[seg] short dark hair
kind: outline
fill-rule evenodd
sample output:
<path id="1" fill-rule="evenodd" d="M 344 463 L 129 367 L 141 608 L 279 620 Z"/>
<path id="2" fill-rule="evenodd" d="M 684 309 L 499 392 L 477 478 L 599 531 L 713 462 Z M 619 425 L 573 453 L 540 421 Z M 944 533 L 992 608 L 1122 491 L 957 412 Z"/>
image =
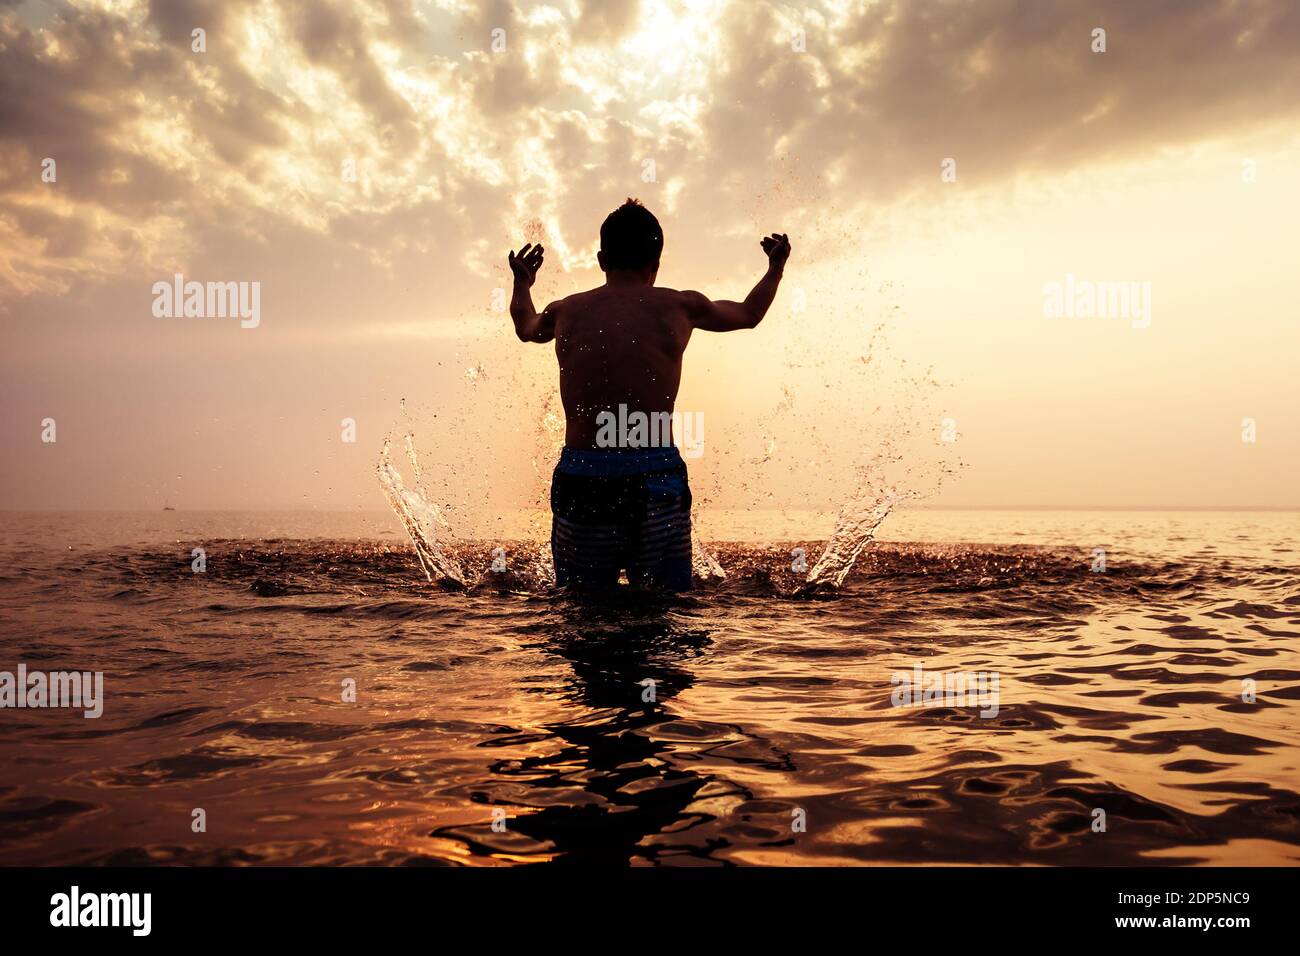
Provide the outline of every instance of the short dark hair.
<path id="1" fill-rule="evenodd" d="M 657 218 L 636 199 L 628 198 L 626 202 L 607 216 L 600 229 L 601 250 L 606 268 L 627 269 L 638 269 L 658 265 L 663 246 L 663 234 Z"/>

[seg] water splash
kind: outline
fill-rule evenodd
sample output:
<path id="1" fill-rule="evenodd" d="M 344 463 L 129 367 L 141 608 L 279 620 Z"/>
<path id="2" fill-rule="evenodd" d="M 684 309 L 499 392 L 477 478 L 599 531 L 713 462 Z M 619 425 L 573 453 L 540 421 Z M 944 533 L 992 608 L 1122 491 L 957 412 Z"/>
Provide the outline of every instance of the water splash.
<path id="1" fill-rule="evenodd" d="M 820 557 L 808 573 L 804 590 L 840 589 L 861 555 L 874 540 L 876 532 L 887 517 L 904 501 L 921 499 L 937 494 L 954 469 L 942 463 L 930 476 L 928 486 L 921 484 L 908 452 L 900 451 L 895 438 L 887 437 L 881 441 L 875 453 L 857 467 L 852 485 L 855 490 L 838 512 L 834 528 Z M 905 433 L 898 440 L 906 440 Z"/>
<path id="2" fill-rule="evenodd" d="M 783 386 L 771 415 L 753 416 L 757 434 L 746 434 L 743 421 L 720 462 L 742 476 L 727 486 L 732 497 L 748 498 L 743 507 L 770 507 L 773 489 L 798 487 L 817 511 L 838 507 L 828 538 L 806 534 L 801 540 L 826 540 L 822 552 L 790 595 L 839 591 L 873 541 L 882 523 L 904 500 L 930 497 L 955 469 L 917 445 L 929 437 L 922 424 L 933 417 L 919 408 L 939 387 L 928 369 L 918 373 L 901 363 L 889 383 L 866 378 L 882 347 L 881 321 L 867 331 L 869 340 L 863 353 L 847 352 L 836 366 L 821 343 L 803 343 L 791 356 L 822 372 L 827 388 L 812 391 Z M 564 417 L 557 392 L 516 372 L 493 378 L 513 384 L 504 393 L 514 435 L 519 421 L 539 421 L 528 440 L 532 479 L 527 491 L 528 519 L 508 532 L 506 512 L 488 506 L 487 497 L 503 456 L 510 457 L 511 448 L 499 448 L 481 460 L 457 456 L 455 467 L 441 465 L 430 473 L 440 496 L 430 495 L 415 444 L 415 429 L 403 400 L 404 446 L 415 486 L 406 489 L 386 443 L 377 469 L 382 489 L 409 535 L 428 580 L 449 587 L 543 591 L 555 586 L 555 570 L 549 546 L 551 470 L 564 444 Z M 715 467 L 697 490 L 691 524 L 693 578 L 702 586 L 727 582 L 731 554 L 701 540 L 700 519 L 711 510 L 710 483 L 721 488 L 725 474 Z M 846 437 L 856 446 L 874 449 L 869 458 L 845 475 Z M 460 381 L 464 389 L 481 389 L 488 371 L 480 361 Z M 845 398 L 882 391 L 890 400 L 868 408 Z M 742 586 L 755 574 L 768 575 L 771 570 L 741 566 L 731 568 Z M 502 543 L 509 547 L 509 570 L 501 570 Z M 482 405 L 485 396 L 479 391 L 463 400 Z M 487 432 L 474 443 L 482 453 Z M 483 557 L 490 551 L 497 560 L 489 564 Z"/>
<path id="3" fill-rule="evenodd" d="M 899 502 L 911 496 L 890 492 L 880 496 L 865 487 L 844 505 L 837 517 L 835 527 L 820 557 L 808 573 L 805 584 L 810 588 L 827 587 L 837 590 L 841 587 L 861 554 L 874 539 L 875 532 Z"/>
<path id="4" fill-rule="evenodd" d="M 466 573 L 460 562 L 445 546 L 444 539 L 450 536 L 450 526 L 438 505 L 430 500 L 424 485 L 414 444 L 414 437 L 409 431 L 405 437 L 405 446 L 416 480 L 415 489 L 406 489 L 400 472 L 393 466 L 390 453 L 391 440 L 386 437 L 377 467 L 379 483 L 391 507 L 401 521 L 411 540 L 422 568 L 430 582 L 443 586 L 464 588 L 467 584 Z"/>
<path id="5" fill-rule="evenodd" d="M 403 446 L 415 485 L 408 489 L 391 457 L 392 437 L 385 439 L 377 468 L 378 480 L 388 502 L 407 532 L 428 581 L 448 589 L 471 589 L 490 580 L 488 573 L 471 575 L 451 547 L 455 535 L 452 526 L 427 490 L 413 431 L 403 434 Z M 806 588 L 839 590 L 864 550 L 872 543 L 876 531 L 898 503 L 915 495 L 882 489 L 872 478 L 882 456 L 889 457 L 883 451 L 859 470 L 857 491 L 840 509 L 831 537 L 806 578 Z M 541 590 L 555 586 L 555 571 L 550 549 L 546 547 L 545 506 L 549 501 L 550 472 L 548 467 L 563 445 L 563 421 L 550 400 L 543 407 L 541 438 L 531 463 L 540 485 L 530 525 L 530 547 L 516 557 L 517 568 L 511 576 L 496 578 L 493 583 L 518 583 Z M 702 541 L 694 515 L 692 521 L 692 575 L 701 584 L 722 583 L 729 576 L 713 550 Z"/>
<path id="6" fill-rule="evenodd" d="M 692 540 L 692 575 L 698 581 L 704 583 L 716 583 L 727 579 L 727 573 L 715 555 L 701 541 L 697 525 L 693 515 L 691 536 Z"/>
<path id="7" fill-rule="evenodd" d="M 541 439 L 531 462 L 540 489 L 534 501 L 533 514 L 529 522 L 529 542 L 522 553 L 516 555 L 516 568 L 510 577 L 490 578 L 488 574 L 472 575 L 454 554 L 451 546 L 455 534 L 442 509 L 433 501 L 426 487 L 413 432 L 408 430 L 403 437 L 403 444 L 415 483 L 415 488 L 406 488 L 401 474 L 392 461 L 390 437 L 385 439 L 376 473 L 386 499 L 410 537 L 421 566 L 430 582 L 446 587 L 470 589 L 485 583 L 519 583 L 542 590 L 555 586 L 554 559 L 548 546 L 549 528 L 545 526 L 545 511 L 549 508 L 550 464 L 558 455 L 563 443 L 563 420 L 549 399 L 543 406 Z M 699 582 L 719 582 L 726 579 L 727 573 L 712 551 L 700 539 L 694 520 L 692 526 L 693 553 L 692 557 L 693 575 Z"/>
<path id="8" fill-rule="evenodd" d="M 453 531 L 441 508 L 427 496 L 412 433 L 404 435 L 404 445 L 416 479 L 416 488 L 406 488 L 401 475 L 391 460 L 391 439 L 385 440 L 377 468 L 378 478 L 387 500 L 407 531 L 428 581 L 444 587 L 466 589 L 482 584 L 487 575 L 471 577 L 449 547 Z M 873 541 L 876 530 L 899 502 L 912 496 L 891 491 L 882 495 L 867 484 L 841 508 L 829 541 L 805 579 L 808 587 L 839 589 L 868 545 Z M 539 543 L 531 555 L 526 555 L 514 577 L 542 590 L 554 586 L 555 572 L 550 549 Z M 705 545 L 693 520 L 692 525 L 692 571 L 699 583 L 718 583 L 726 580 L 728 574 L 711 549 Z M 540 540 L 539 519 L 534 519 L 534 541 Z"/>
<path id="9" fill-rule="evenodd" d="M 402 440 L 414 487 L 408 488 L 392 458 L 392 436 L 386 437 L 377 466 L 377 476 L 386 499 L 406 531 L 428 580 L 444 588 L 469 590 L 482 586 L 541 591 L 554 586 L 555 576 L 552 556 L 546 543 L 550 529 L 542 527 L 542 507 L 549 508 L 549 472 L 542 467 L 546 457 L 553 457 L 563 443 L 563 420 L 548 401 L 543 404 L 543 426 L 532 461 L 540 486 L 525 542 L 511 543 L 508 567 L 500 571 L 496 560 L 506 549 L 490 548 L 482 542 L 462 538 L 470 514 L 452 504 L 457 486 L 463 492 L 473 490 L 463 481 L 457 483 L 450 471 L 435 469 L 435 480 L 440 482 L 447 505 L 440 507 L 426 483 L 411 418 L 404 398 L 400 403 Z M 465 378 L 473 385 L 488 378 L 481 362 Z M 447 519 L 450 512 L 463 527 L 456 527 Z M 484 562 L 482 551 L 494 560 Z"/>

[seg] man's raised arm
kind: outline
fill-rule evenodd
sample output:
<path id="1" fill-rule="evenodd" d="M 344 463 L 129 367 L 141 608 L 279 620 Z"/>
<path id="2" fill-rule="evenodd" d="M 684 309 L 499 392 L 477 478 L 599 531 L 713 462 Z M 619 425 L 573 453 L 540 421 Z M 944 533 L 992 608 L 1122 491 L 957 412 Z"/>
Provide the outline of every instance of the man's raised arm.
<path id="1" fill-rule="evenodd" d="M 711 301 L 701 294 L 692 292 L 685 293 L 688 313 L 695 327 L 707 331 L 722 332 L 753 328 L 761 322 L 775 297 L 791 247 L 786 234 L 773 234 L 761 240 L 761 245 L 769 260 L 768 269 L 743 302 L 723 300 Z"/>
<path id="2" fill-rule="evenodd" d="M 514 277 L 514 284 L 510 312 L 518 338 L 522 341 L 544 343 L 554 339 L 554 314 L 551 308 L 539 315 L 535 310 L 530 291 L 543 260 L 544 250 L 541 244 L 533 247 L 531 243 L 522 247 L 518 253 L 510 252 L 507 258 Z"/>

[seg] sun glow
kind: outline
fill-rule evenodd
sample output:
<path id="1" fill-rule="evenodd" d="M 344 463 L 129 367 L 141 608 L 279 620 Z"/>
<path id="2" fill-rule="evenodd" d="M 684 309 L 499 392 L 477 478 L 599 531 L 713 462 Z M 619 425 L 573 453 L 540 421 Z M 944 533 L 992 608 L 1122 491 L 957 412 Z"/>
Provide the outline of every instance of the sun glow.
<path id="1" fill-rule="evenodd" d="M 680 79 L 687 67 L 706 53 L 713 44 L 716 31 L 710 17 L 710 5 L 702 5 L 677 9 L 663 0 L 654 0 L 644 5 L 641 29 L 620 42 L 621 59 L 632 64 L 628 68 L 629 74 L 643 79 L 647 86 L 659 85 L 670 79 Z"/>

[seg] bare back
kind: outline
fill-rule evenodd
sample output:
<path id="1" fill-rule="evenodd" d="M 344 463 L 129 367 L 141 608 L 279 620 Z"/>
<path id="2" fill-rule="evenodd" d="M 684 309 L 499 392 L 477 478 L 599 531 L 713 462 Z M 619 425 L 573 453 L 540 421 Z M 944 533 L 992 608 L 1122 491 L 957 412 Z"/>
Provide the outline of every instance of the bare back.
<path id="1" fill-rule="evenodd" d="M 606 285 L 553 303 L 545 312 L 553 313 L 556 353 L 560 368 L 560 392 L 566 415 L 566 446 L 573 448 L 597 448 L 598 415 L 605 410 L 617 414 L 622 404 L 629 412 L 672 414 L 680 382 L 683 354 L 694 328 L 688 310 L 691 294 L 643 284 Z"/>
<path id="2" fill-rule="evenodd" d="M 515 281 L 509 310 L 517 337 L 523 342 L 546 343 L 554 340 L 560 371 L 560 392 L 566 415 L 566 445 L 572 449 L 595 449 L 609 446 L 598 441 L 611 413 L 620 420 L 620 431 L 635 412 L 642 421 L 661 423 L 671 419 L 680 382 L 683 354 L 693 330 L 724 332 L 756 328 L 772 304 L 791 248 L 787 235 L 774 233 L 759 241 L 768 258 L 768 269 L 743 302 L 710 299 L 700 293 L 653 286 L 659 256 L 646 253 L 642 266 L 613 266 L 606 259 L 604 231 L 598 261 L 608 280 L 605 285 L 552 303 L 538 315 L 530 291 L 543 260 L 543 247 L 529 243 L 507 256 Z M 664 444 L 662 431 L 656 431 L 654 444 Z M 643 209 L 632 200 L 620 209 Z M 651 218 L 656 234 L 659 225 Z"/>

